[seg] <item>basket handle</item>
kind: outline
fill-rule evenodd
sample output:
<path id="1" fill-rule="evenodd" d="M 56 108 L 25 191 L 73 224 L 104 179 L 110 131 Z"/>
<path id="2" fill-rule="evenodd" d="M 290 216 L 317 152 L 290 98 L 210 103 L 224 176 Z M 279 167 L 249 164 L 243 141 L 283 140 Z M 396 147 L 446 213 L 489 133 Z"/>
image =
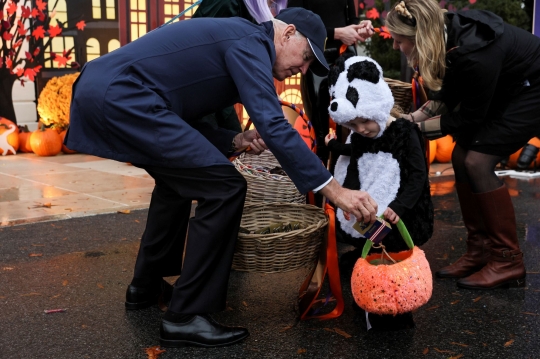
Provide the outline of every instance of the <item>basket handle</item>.
<path id="1" fill-rule="evenodd" d="M 412 239 L 403 221 L 400 219 L 397 223 L 396 225 L 402 237 L 409 248 L 412 249 L 414 248 L 414 244 Z M 362 251 L 362 257 L 364 260 L 367 256 L 369 252 L 372 247 L 373 243 L 371 240 L 366 240 L 365 244 Z M 382 216 L 378 217 L 382 219 Z"/>

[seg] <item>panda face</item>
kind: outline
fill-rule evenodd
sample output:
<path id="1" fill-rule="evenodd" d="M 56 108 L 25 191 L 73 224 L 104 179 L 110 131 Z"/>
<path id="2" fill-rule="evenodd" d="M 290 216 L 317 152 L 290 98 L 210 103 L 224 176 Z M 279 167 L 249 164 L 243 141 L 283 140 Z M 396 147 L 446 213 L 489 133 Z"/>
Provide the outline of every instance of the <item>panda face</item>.
<path id="1" fill-rule="evenodd" d="M 329 108 L 329 114 L 337 124 L 345 124 L 356 119 L 376 121 L 379 126 L 380 130 L 376 137 L 380 136 L 384 130 L 386 122 L 393 104 L 393 98 L 390 90 L 382 76 L 382 70 L 378 64 L 370 58 L 359 56 L 354 56 L 336 64 L 329 74 L 331 102 Z"/>

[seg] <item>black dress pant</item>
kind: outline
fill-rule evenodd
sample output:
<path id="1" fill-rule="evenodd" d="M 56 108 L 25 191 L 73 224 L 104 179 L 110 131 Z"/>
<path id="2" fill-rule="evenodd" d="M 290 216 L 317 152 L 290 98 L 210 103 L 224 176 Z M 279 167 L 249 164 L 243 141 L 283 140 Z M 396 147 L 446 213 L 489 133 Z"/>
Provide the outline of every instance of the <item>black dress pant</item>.
<path id="1" fill-rule="evenodd" d="M 175 284 L 169 309 L 175 313 L 194 314 L 217 312 L 225 309 L 228 281 L 247 188 L 247 184 L 243 176 L 233 166 L 221 165 L 211 167 L 188 169 L 175 169 L 159 167 L 142 166 L 155 180 L 155 187 L 151 199 L 146 226 L 135 265 L 134 278 L 153 279 L 168 276 L 180 275 Z M 192 200 L 198 201 L 194 217 L 190 218 Z"/>

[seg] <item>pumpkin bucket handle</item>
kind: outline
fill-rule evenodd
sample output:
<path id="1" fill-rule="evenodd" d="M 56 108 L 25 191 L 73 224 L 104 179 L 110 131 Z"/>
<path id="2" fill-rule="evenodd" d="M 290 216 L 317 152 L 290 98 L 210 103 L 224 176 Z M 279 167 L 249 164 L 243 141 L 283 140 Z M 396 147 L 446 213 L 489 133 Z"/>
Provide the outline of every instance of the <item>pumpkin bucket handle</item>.
<path id="1" fill-rule="evenodd" d="M 412 239 L 403 221 L 400 219 L 396 225 L 402 237 L 409 248 L 412 249 L 414 248 L 414 244 Z M 366 240 L 366 242 L 363 248 L 362 253 L 362 258 L 365 259 L 373 245 L 373 242 L 370 240 Z M 382 216 L 379 217 L 382 218 Z"/>

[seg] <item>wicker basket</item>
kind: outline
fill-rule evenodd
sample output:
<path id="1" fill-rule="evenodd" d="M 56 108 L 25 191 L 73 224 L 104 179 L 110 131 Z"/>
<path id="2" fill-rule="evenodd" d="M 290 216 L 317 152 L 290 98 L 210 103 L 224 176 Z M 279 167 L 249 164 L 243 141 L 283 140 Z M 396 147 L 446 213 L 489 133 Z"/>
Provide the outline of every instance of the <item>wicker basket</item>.
<path id="1" fill-rule="evenodd" d="M 243 175 L 247 182 L 248 186 L 246 198 L 246 203 L 276 202 L 293 203 L 297 203 L 302 204 L 306 203 L 306 197 L 299 192 L 291 179 L 287 176 L 276 174 L 271 174 L 265 171 L 257 171 L 257 168 L 274 168 L 280 165 L 272 153 L 268 151 L 264 151 L 260 156 L 255 155 L 243 154 L 234 160 L 233 163 L 238 171 Z"/>
<path id="2" fill-rule="evenodd" d="M 390 88 L 394 98 L 396 105 L 400 106 L 405 113 L 409 113 L 412 103 L 412 84 L 393 79 L 388 78 L 384 78 Z"/>
<path id="3" fill-rule="evenodd" d="M 270 273 L 275 272 L 285 272 L 305 266 L 312 266 L 318 257 L 320 247 L 326 234 L 328 220 L 322 208 L 310 205 L 289 203 L 253 203 L 245 205 L 241 224 L 242 228 L 252 231 L 259 230 L 271 224 L 280 223 L 301 222 L 305 228 L 282 233 L 260 234 L 251 234 L 239 233 L 233 260 L 233 269 L 241 271 Z"/>

